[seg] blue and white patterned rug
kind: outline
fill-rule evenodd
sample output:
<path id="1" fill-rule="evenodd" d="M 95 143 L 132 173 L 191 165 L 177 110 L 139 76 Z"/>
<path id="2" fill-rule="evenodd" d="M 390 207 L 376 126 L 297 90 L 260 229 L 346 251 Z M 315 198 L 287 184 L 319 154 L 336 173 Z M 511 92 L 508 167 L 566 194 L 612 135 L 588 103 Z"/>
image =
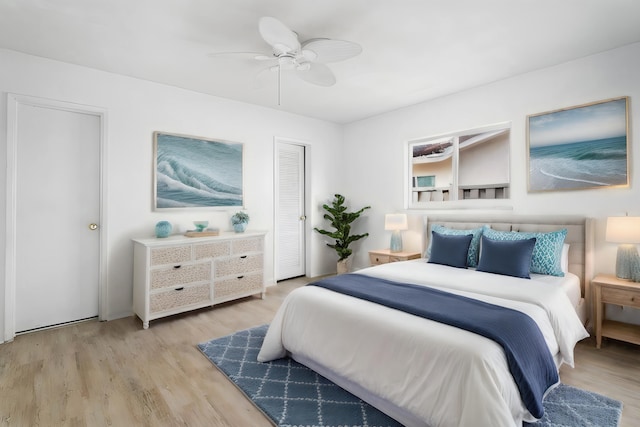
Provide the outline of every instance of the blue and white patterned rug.
<path id="1" fill-rule="evenodd" d="M 266 363 L 259 363 L 256 359 L 268 327 L 264 325 L 198 344 L 200 351 L 233 382 L 278 426 L 285 427 L 302 426 L 345 427 L 349 426 L 376 427 L 396 427 L 402 425 L 308 368 L 289 358 L 285 358 Z M 524 424 L 530 427 L 596 427 L 617 427 L 621 416 L 622 403 L 604 396 L 565 385 L 561 385 L 548 394 L 544 402 L 545 412 L 544 418 L 534 424 Z"/>

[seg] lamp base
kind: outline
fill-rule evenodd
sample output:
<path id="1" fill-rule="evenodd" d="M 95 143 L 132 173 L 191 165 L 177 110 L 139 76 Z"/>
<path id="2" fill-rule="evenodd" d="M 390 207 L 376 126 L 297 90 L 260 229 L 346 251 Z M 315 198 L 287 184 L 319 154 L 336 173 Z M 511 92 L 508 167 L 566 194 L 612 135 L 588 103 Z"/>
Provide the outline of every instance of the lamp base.
<path id="1" fill-rule="evenodd" d="M 390 246 L 390 252 L 401 252 L 403 248 L 402 247 L 402 238 L 399 230 L 394 230 L 392 233 L 391 237 Z"/>
<path id="2" fill-rule="evenodd" d="M 625 244 L 618 247 L 616 262 L 616 277 L 625 280 L 640 281 L 640 258 L 636 246 L 632 244 Z"/>

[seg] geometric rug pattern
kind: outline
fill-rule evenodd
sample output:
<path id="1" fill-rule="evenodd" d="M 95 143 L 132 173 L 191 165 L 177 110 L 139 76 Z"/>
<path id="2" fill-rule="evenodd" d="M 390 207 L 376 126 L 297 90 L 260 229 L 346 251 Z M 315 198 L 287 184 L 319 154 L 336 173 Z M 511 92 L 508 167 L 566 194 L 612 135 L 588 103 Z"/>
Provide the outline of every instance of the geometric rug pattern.
<path id="1" fill-rule="evenodd" d="M 283 427 L 303 426 L 334 427 L 400 427 L 401 424 L 312 370 L 287 357 L 266 363 L 257 362 L 257 356 L 269 325 L 262 325 L 197 345 L 200 351 L 234 383 L 244 394 L 278 426 Z M 544 402 L 545 414 L 541 420 L 532 424 L 524 423 L 529 427 L 617 427 L 623 407 L 620 402 L 601 395 L 561 384 L 548 394 Z"/>

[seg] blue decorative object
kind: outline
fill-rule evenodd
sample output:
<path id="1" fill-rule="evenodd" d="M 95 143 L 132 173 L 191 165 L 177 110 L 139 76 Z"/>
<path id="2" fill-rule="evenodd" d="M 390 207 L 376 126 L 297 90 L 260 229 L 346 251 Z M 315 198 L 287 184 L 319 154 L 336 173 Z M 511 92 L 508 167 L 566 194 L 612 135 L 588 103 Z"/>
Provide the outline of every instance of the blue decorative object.
<path id="1" fill-rule="evenodd" d="M 203 232 L 208 226 L 208 221 L 195 221 L 193 222 L 198 232 Z"/>
<path id="2" fill-rule="evenodd" d="M 321 425 L 328 426 L 351 425 L 397 427 L 402 425 L 308 368 L 287 357 L 264 363 L 257 362 L 257 356 L 269 325 L 264 325 L 198 344 L 199 350 L 235 384 L 243 391 L 248 398 L 279 426 L 292 425 Z M 528 427 L 552 427 L 589 425 L 603 427 L 614 427 L 618 425 L 622 412 L 622 402 L 601 395 L 562 384 L 548 393 L 544 400 L 545 414 L 537 423 L 523 423 Z"/>
<path id="3" fill-rule="evenodd" d="M 168 237 L 171 233 L 172 229 L 172 225 L 170 222 L 166 221 L 161 221 L 157 223 L 155 227 L 155 231 L 156 237 L 160 238 L 164 238 Z"/>
<path id="4" fill-rule="evenodd" d="M 239 222 L 241 223 L 237 223 L 233 224 L 234 230 L 237 233 L 241 233 L 245 231 L 246 229 L 247 223 L 245 222 Z"/>

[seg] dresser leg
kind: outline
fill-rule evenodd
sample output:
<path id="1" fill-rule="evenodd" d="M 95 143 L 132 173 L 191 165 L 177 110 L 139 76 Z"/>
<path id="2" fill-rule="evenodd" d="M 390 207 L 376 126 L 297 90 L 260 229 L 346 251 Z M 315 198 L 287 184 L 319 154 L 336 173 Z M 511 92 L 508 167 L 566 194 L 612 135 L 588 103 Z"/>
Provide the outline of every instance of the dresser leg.
<path id="1" fill-rule="evenodd" d="M 143 321 L 143 329 L 148 329 L 149 327 L 149 321 Z"/>

